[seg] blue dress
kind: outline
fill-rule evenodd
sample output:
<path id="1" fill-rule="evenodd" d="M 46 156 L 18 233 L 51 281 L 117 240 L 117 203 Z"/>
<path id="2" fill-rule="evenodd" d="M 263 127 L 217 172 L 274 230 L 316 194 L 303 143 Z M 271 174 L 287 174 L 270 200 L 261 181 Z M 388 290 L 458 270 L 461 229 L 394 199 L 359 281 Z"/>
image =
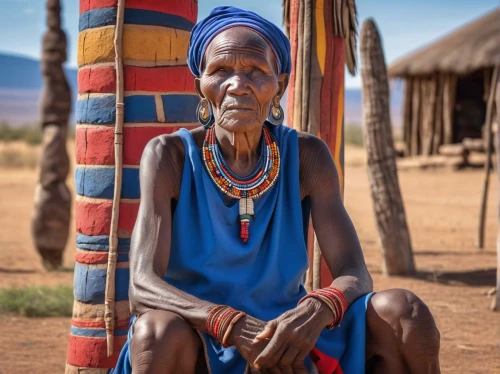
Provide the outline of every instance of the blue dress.
<path id="1" fill-rule="evenodd" d="M 250 224 L 250 237 L 247 243 L 242 243 L 239 234 L 239 209 L 237 200 L 229 199 L 220 192 L 204 168 L 201 152 L 189 131 L 182 129 L 176 133 L 182 138 L 185 149 L 185 157 L 179 198 L 173 216 L 171 254 L 164 280 L 179 289 L 207 301 L 217 304 L 229 305 L 261 320 L 268 321 L 295 307 L 297 303 L 306 293 L 304 284 L 308 261 L 306 245 L 309 211 L 307 200 L 301 201 L 299 181 L 299 162 L 298 139 L 296 131 L 284 126 L 274 126 L 266 124 L 277 140 L 281 158 L 280 176 L 274 186 L 266 193 L 255 201 L 255 217 Z M 329 373 L 364 373 L 365 347 L 365 317 L 366 305 L 370 295 L 365 295 L 350 306 L 340 327 L 333 330 L 324 330 L 318 340 L 313 358 L 321 374 L 321 367 L 328 367 Z M 205 347 L 207 364 L 211 373 L 244 374 L 247 369 L 247 364 L 235 347 L 223 348 L 220 343 L 206 333 L 200 333 Z M 114 373 L 131 373 L 128 341 L 122 351 Z M 312 361 L 308 358 L 306 365 L 314 371 Z"/>

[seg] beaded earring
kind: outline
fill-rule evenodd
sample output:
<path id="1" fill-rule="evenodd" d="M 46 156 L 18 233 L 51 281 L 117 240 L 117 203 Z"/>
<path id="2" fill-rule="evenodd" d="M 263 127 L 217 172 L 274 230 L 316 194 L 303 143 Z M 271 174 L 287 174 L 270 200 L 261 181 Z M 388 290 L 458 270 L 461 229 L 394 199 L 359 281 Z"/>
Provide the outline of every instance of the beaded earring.
<path id="1" fill-rule="evenodd" d="M 215 121 L 211 105 L 207 99 L 202 99 L 198 105 L 197 108 L 197 115 L 199 123 L 206 129 L 208 129 L 212 127 Z"/>
<path id="2" fill-rule="evenodd" d="M 282 108 L 280 104 L 280 100 L 279 96 L 276 96 L 271 105 L 269 111 L 268 117 L 268 121 L 272 124 L 277 126 L 282 124 L 284 119 L 284 113 Z"/>

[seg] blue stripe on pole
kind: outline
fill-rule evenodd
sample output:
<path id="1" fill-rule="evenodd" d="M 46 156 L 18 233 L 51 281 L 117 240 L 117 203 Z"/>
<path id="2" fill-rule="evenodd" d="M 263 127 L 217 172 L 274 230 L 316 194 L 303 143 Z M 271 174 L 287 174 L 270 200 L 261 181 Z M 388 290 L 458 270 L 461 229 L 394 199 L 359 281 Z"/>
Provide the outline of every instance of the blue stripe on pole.
<path id="1" fill-rule="evenodd" d="M 107 8 L 99 8 L 86 11 L 82 13 L 79 17 L 79 31 L 81 32 L 85 30 L 90 28 L 94 28 L 111 25 L 115 25 L 117 16 L 117 8 L 113 7 L 109 7 Z"/>
<path id="2" fill-rule="evenodd" d="M 105 338 L 106 336 L 106 330 L 101 328 L 80 328 L 72 326 L 71 327 L 71 332 L 70 330 L 71 335 L 77 336 L 92 337 L 96 337 Z M 114 336 L 124 336 L 128 334 L 128 329 L 122 329 L 118 330 L 114 330 Z"/>
<path id="3" fill-rule="evenodd" d="M 109 236 L 90 236 L 78 233 L 76 239 L 76 247 L 83 250 L 96 251 L 109 251 Z M 120 253 L 129 252 L 130 248 L 130 238 L 118 238 L 118 252 Z"/>
<path id="4" fill-rule="evenodd" d="M 166 122 L 185 123 L 193 123 L 197 122 L 196 108 L 199 102 L 199 97 L 196 95 L 173 94 L 169 95 L 163 95 L 162 98 L 165 114 Z"/>
<path id="5" fill-rule="evenodd" d="M 127 96 L 124 98 L 125 112 L 125 122 L 157 122 L 157 118 L 156 105 L 154 96 L 140 95 L 133 96 Z"/>
<path id="6" fill-rule="evenodd" d="M 115 95 L 104 95 L 106 96 L 93 97 L 77 100 L 75 114 L 77 123 L 102 124 L 110 124 L 115 122 L 116 102 Z"/>
<path id="7" fill-rule="evenodd" d="M 78 166 L 75 170 L 75 176 L 76 190 L 78 195 L 95 198 L 112 199 L 114 194 L 114 185 L 115 171 L 114 167 L 92 167 Z M 121 197 L 127 199 L 136 199 L 140 198 L 139 169 L 135 168 L 123 168 Z"/>
<path id="8" fill-rule="evenodd" d="M 151 10 L 129 8 L 125 8 L 124 18 L 125 24 L 153 25 L 172 28 L 180 30 L 191 31 L 194 25 L 192 22 L 185 18 L 177 15 L 163 13 Z M 102 8 L 92 9 L 82 13 L 79 18 L 79 31 L 81 32 L 90 28 L 94 28 L 116 24 L 117 10 L 113 7 L 106 8 Z"/>
<path id="9" fill-rule="evenodd" d="M 83 303 L 100 304 L 104 304 L 105 296 L 106 274 L 106 268 L 95 268 L 95 265 L 86 266 L 85 264 L 75 263 L 74 274 L 74 295 L 75 299 Z M 117 268 L 115 272 L 115 301 L 121 301 L 128 300 L 129 276 L 129 268 Z"/>
<path id="10" fill-rule="evenodd" d="M 190 21 L 178 15 L 168 14 L 160 12 L 150 10 L 127 8 L 126 7 L 124 16 L 126 24 L 133 24 L 152 25 L 159 26 L 168 27 L 181 30 L 189 31 L 193 28 L 194 24 Z"/>

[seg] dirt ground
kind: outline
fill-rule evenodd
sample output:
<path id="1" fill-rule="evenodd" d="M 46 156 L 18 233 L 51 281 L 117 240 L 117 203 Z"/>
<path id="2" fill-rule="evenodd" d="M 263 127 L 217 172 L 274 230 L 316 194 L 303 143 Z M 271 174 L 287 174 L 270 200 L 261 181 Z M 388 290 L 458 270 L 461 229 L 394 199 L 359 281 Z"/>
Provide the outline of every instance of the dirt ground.
<path id="1" fill-rule="evenodd" d="M 357 229 L 376 290 L 399 287 L 412 290 L 428 304 L 435 317 L 441 333 L 441 365 L 443 373 L 478 373 L 487 374 L 500 373 L 500 314 L 494 314 L 489 309 L 490 299 L 485 295 L 495 285 L 497 214 L 497 186 L 496 176 L 492 178 L 488 208 L 486 239 L 486 249 L 481 253 L 476 252 L 474 245 L 478 219 L 479 199 L 483 174 L 481 170 L 450 171 L 445 169 L 400 171 L 399 177 L 413 243 L 418 274 L 415 278 L 386 277 L 381 274 L 380 250 L 374 219 L 362 149 L 346 147 L 346 178 L 345 201 L 347 209 Z M 29 227 L 36 173 L 29 169 L 0 169 L 0 288 L 40 285 L 72 284 L 72 273 L 46 273 L 42 268 L 38 257 L 32 246 Z M 70 323 L 69 318 L 48 318 L 30 319 L 3 315 L 0 320 L 0 373 L 62 373 L 64 368 Z M 65 264 L 70 267 L 74 262 L 74 236 L 72 232 L 65 254 Z M 72 186 L 72 176 L 68 179 Z"/>

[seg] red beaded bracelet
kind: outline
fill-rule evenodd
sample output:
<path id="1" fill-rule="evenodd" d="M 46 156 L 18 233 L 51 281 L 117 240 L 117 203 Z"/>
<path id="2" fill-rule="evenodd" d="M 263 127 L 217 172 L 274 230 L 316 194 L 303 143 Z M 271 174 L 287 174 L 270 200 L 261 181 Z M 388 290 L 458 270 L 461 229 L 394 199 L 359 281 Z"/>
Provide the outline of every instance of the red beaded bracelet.
<path id="1" fill-rule="evenodd" d="M 312 291 L 306 295 L 300 300 L 298 304 L 309 298 L 314 298 L 319 300 L 326 304 L 331 311 L 334 317 L 332 323 L 327 326 L 328 329 L 332 329 L 339 326 L 347 309 L 347 301 L 344 294 L 340 289 L 330 286 L 325 288 Z"/>
<path id="2" fill-rule="evenodd" d="M 226 341 L 234 324 L 241 318 L 246 314 L 236 310 L 228 306 L 223 305 L 219 305 L 211 309 L 207 318 L 206 323 L 206 328 L 207 332 L 218 340 L 222 343 L 224 347 L 227 347 Z"/>

